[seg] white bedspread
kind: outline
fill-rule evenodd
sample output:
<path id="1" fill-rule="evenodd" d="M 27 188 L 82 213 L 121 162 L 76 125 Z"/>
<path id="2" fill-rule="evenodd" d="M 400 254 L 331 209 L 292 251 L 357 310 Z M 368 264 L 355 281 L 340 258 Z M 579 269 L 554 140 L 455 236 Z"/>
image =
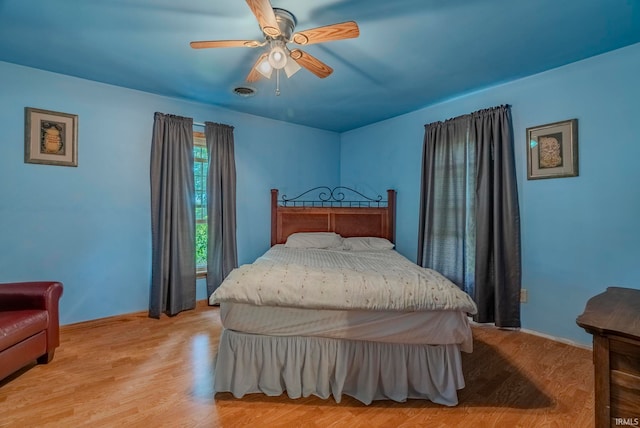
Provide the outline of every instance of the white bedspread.
<path id="1" fill-rule="evenodd" d="M 234 269 L 209 299 L 211 304 L 224 302 L 245 303 L 257 305 L 312 308 L 317 309 L 353 309 L 405 311 L 458 310 L 472 314 L 476 313 L 476 306 L 470 297 L 442 275 L 432 270 L 417 266 L 394 250 L 382 251 L 359 252 L 319 249 L 295 249 L 276 245 L 254 263 Z"/>

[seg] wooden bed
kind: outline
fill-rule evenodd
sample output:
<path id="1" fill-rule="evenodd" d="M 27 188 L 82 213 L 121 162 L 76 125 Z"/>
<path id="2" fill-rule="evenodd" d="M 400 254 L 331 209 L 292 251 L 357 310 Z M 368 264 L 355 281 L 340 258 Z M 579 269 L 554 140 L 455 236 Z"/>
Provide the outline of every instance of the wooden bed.
<path id="1" fill-rule="evenodd" d="M 326 198 L 312 200 L 301 200 L 304 194 L 291 199 L 278 200 L 278 189 L 271 189 L 271 246 L 285 243 L 288 236 L 297 232 L 335 232 L 344 237 L 372 236 L 385 238 L 392 242 L 395 242 L 395 206 L 396 190 L 387 190 L 387 198 L 385 202 L 380 195 L 376 198 L 368 198 L 362 195 L 356 200 L 344 200 L 341 186 L 333 189 L 325 188 L 315 188 L 310 191 L 325 189 Z"/>
<path id="2" fill-rule="evenodd" d="M 464 388 L 460 351 L 471 352 L 471 333 L 466 312 L 407 310 L 400 311 L 311 309 L 264 303 L 241 303 L 215 299 L 216 291 L 209 302 L 220 303 L 223 328 L 217 357 L 214 388 L 216 392 L 230 392 L 239 398 L 252 392 L 275 396 L 287 393 L 292 398 L 315 395 L 325 399 L 331 396 L 338 402 L 343 394 L 352 396 L 366 404 L 376 400 L 426 399 L 448 406 L 457 405 L 457 390 Z M 284 244 L 290 235 L 301 232 L 335 232 L 345 238 L 370 237 L 394 241 L 396 192 L 388 189 L 386 201 L 382 197 L 370 198 L 344 187 L 330 188 L 314 188 L 294 198 L 278 197 L 278 190 L 271 190 L 271 249 L 251 266 L 272 255 L 288 251 Z M 402 259 L 417 269 L 421 269 L 392 250 L 379 256 Z M 341 251 L 319 249 L 314 252 L 341 257 Z M 307 199 L 310 191 L 319 192 L 319 196 Z M 355 192 L 357 199 L 344 195 Z M 375 251 L 367 256 L 376 257 Z"/>

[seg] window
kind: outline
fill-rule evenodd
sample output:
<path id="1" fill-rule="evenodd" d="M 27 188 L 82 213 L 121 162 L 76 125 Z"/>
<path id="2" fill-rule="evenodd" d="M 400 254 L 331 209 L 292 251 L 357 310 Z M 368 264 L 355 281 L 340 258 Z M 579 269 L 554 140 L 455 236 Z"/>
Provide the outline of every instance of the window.
<path id="1" fill-rule="evenodd" d="M 207 205 L 206 186 L 208 167 L 208 153 L 206 145 L 205 134 L 201 132 L 194 132 L 194 166 L 195 188 L 196 236 L 195 238 L 196 244 L 196 267 L 198 272 L 206 272 L 207 258 Z"/>
<path id="2" fill-rule="evenodd" d="M 464 131 L 450 132 L 447 145 L 439 149 L 441 155 L 438 159 L 434 173 L 434 182 L 439 184 L 434 193 L 434 206 L 439 207 L 437 212 L 438 218 L 435 222 L 432 245 L 437 245 L 439 249 L 437 270 L 466 291 L 472 290 L 475 279 L 475 238 L 476 234 L 475 225 L 475 190 L 476 166 L 475 145 L 470 139 L 468 126 Z"/>
<path id="3" fill-rule="evenodd" d="M 429 189 L 423 195 L 423 205 L 421 217 L 426 233 L 422 242 L 420 252 L 420 265 L 434 269 L 452 281 L 465 291 L 472 292 L 475 281 L 475 252 L 476 234 L 475 209 L 476 147 L 470 136 L 471 119 L 468 115 L 455 120 L 429 125 L 426 134 L 430 140 L 423 153 L 423 165 L 429 165 L 427 172 L 423 170 L 424 189 Z M 429 204 L 429 214 L 426 208 Z"/>

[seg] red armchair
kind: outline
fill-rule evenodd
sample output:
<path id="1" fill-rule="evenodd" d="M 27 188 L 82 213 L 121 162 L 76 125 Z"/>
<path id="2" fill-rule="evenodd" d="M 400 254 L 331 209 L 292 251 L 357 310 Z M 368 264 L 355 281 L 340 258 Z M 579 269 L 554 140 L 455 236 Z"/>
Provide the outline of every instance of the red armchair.
<path id="1" fill-rule="evenodd" d="M 47 364 L 53 357 L 55 348 L 59 346 L 59 300 L 62 294 L 63 288 L 61 282 L 24 282 L 20 283 L 0 283 L 0 380 L 35 361 L 41 364 Z"/>

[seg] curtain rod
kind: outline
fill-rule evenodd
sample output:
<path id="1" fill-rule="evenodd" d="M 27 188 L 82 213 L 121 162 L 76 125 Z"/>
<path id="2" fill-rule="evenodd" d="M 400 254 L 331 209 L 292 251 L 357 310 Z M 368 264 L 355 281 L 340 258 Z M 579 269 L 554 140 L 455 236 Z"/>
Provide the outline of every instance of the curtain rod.
<path id="1" fill-rule="evenodd" d="M 200 122 L 193 122 L 193 126 L 196 126 L 205 127 L 205 124 Z"/>

